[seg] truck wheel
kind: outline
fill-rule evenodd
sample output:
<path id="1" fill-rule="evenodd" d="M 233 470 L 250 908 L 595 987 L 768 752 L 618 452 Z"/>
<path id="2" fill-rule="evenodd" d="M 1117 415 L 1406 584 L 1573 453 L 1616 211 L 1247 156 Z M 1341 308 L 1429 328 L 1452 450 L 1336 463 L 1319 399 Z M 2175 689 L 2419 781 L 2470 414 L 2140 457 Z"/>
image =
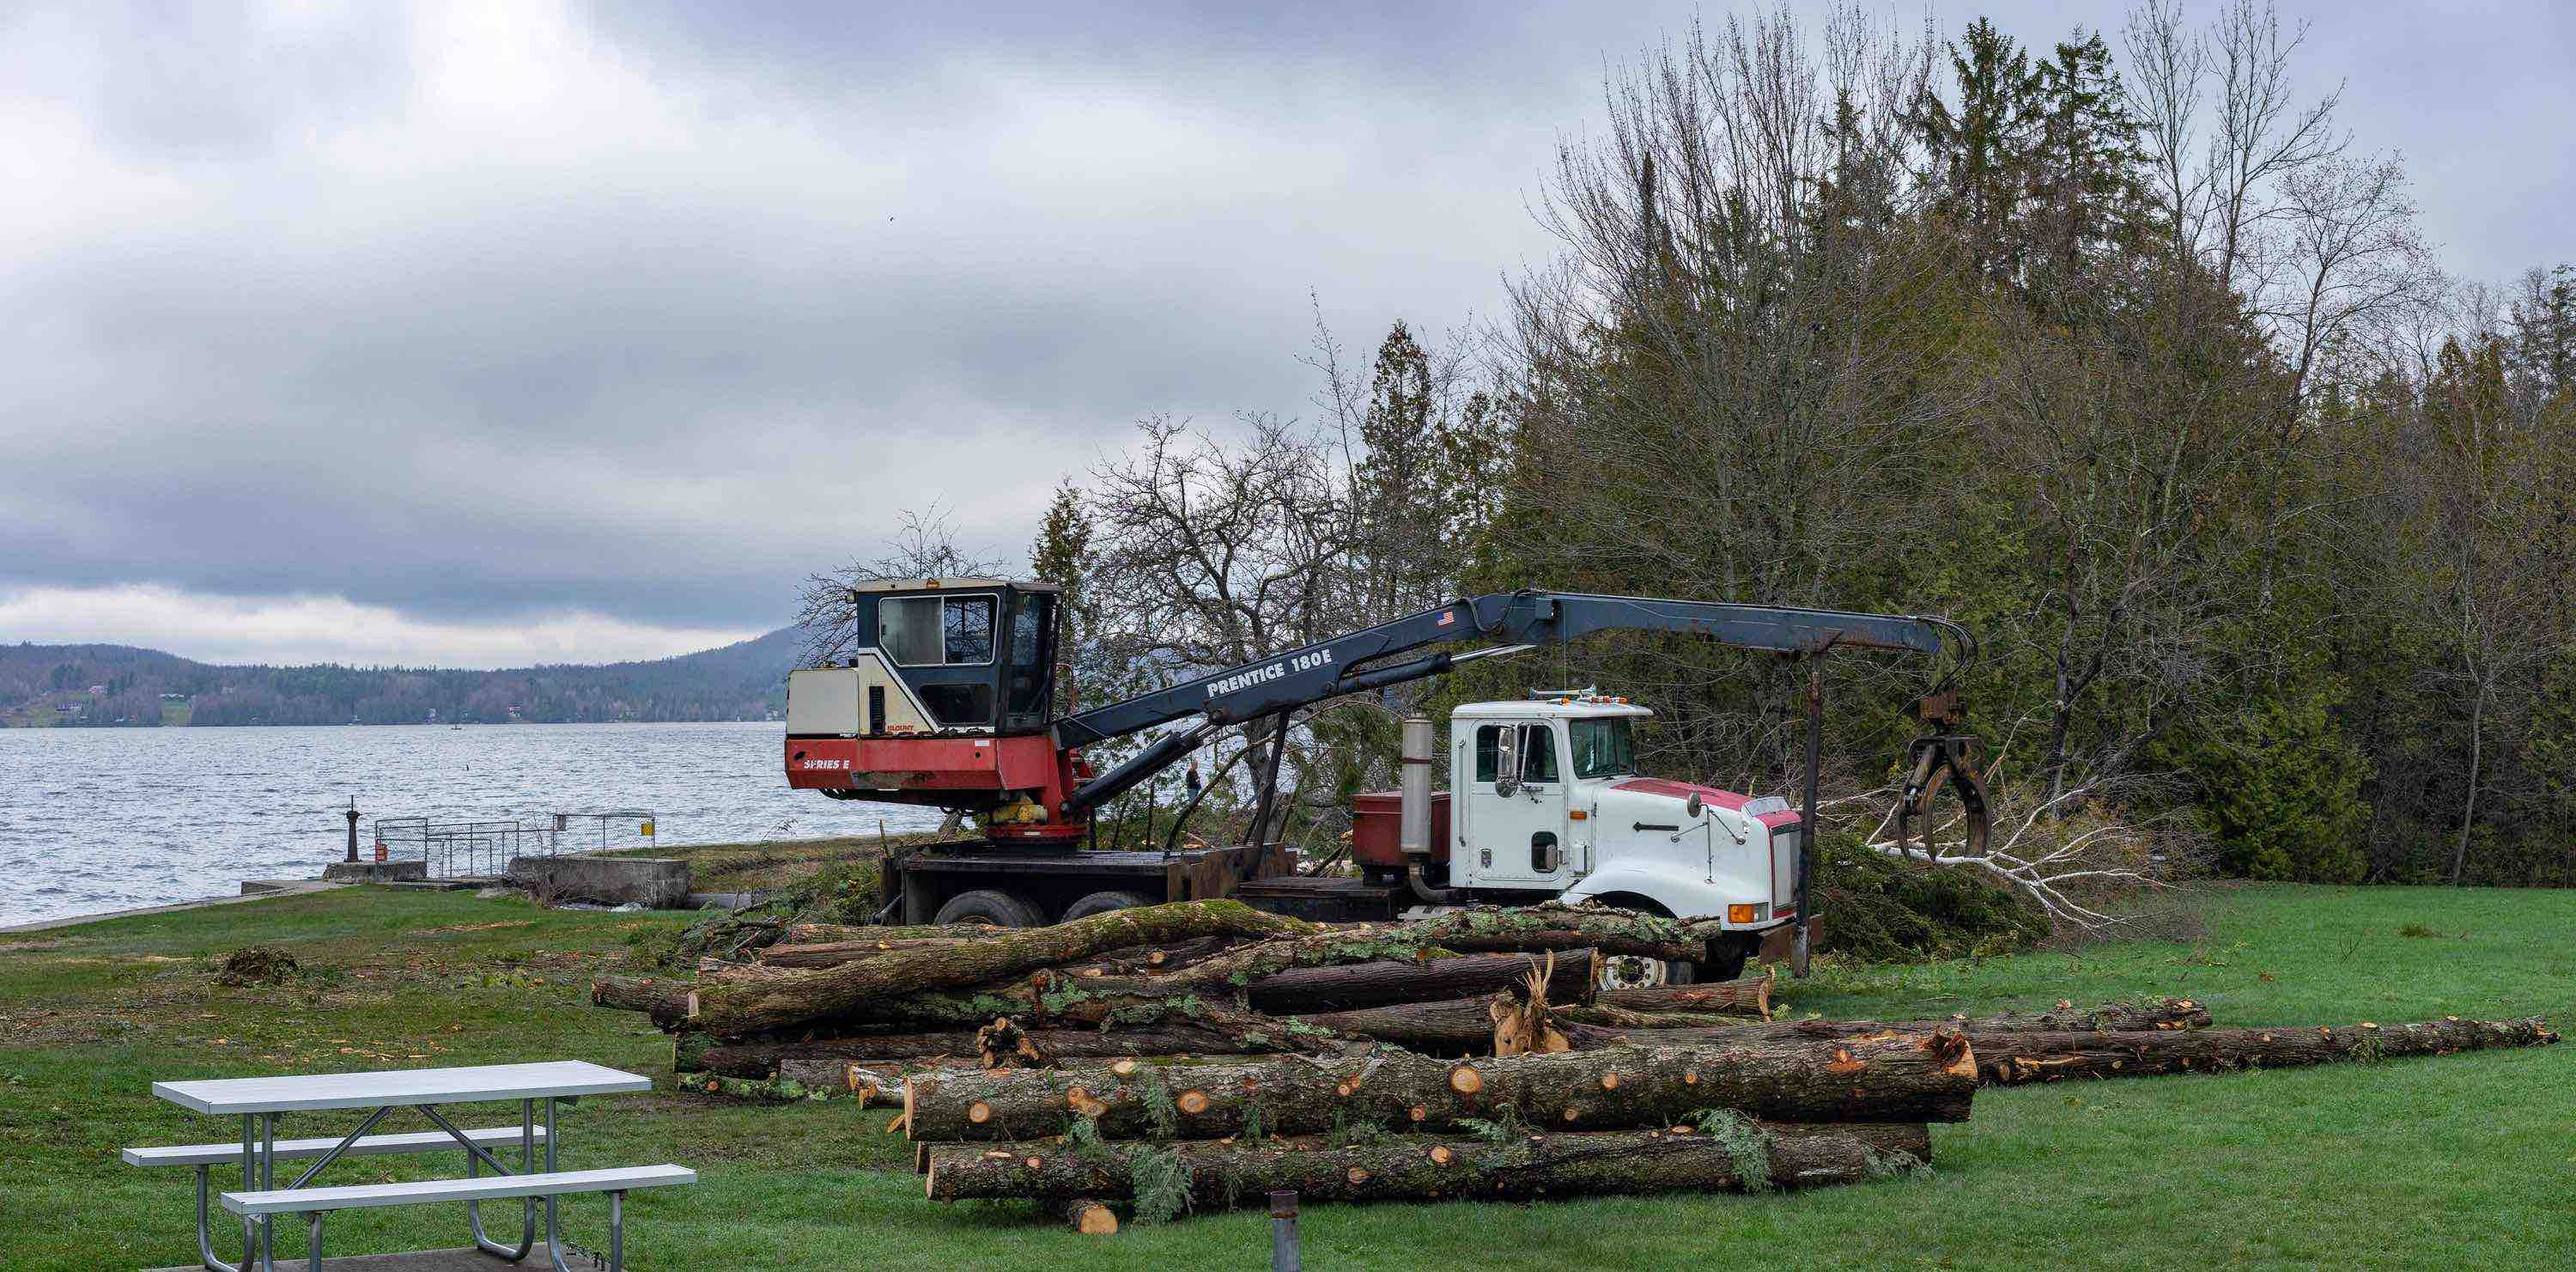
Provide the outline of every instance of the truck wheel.
<path id="1" fill-rule="evenodd" d="M 1596 987 L 1603 990 L 1640 989 L 1694 983 L 1694 965 L 1687 962 L 1677 962 L 1632 955 L 1620 955 L 1601 958 L 1596 975 Z"/>
<path id="2" fill-rule="evenodd" d="M 1066 922 L 1119 909 L 1143 907 L 1153 903 L 1139 893 L 1120 890 L 1105 890 L 1086 895 L 1075 901 L 1066 909 L 1060 921 Z"/>
<path id="3" fill-rule="evenodd" d="M 983 922 L 1006 928 L 1025 928 L 1045 925 L 1045 917 L 1037 907 L 1013 894 L 998 890 L 972 890 L 953 897 L 940 907 L 933 920 L 936 924 Z"/>

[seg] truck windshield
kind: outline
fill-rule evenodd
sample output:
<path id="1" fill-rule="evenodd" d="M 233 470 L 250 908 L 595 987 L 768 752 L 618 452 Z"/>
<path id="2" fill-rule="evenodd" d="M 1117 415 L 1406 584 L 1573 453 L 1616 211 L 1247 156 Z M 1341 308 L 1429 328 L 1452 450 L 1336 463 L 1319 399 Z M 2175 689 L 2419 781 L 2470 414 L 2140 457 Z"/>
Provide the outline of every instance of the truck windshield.
<path id="1" fill-rule="evenodd" d="M 1633 774 L 1636 770 L 1633 738 L 1629 719 L 1624 718 L 1580 719 L 1570 721 L 1574 768 L 1578 779 Z"/>

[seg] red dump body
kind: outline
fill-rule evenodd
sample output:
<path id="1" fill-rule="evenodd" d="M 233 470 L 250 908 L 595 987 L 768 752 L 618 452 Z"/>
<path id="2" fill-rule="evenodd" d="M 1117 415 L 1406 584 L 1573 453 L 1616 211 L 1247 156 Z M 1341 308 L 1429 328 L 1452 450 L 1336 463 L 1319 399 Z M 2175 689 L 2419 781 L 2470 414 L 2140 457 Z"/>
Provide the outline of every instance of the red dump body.
<path id="1" fill-rule="evenodd" d="M 1363 792 L 1353 796 L 1352 837 L 1352 860 L 1364 866 L 1402 869 L 1406 863 L 1400 849 L 1400 791 Z M 1430 860 L 1446 862 L 1450 856 L 1451 798 L 1447 791 L 1432 793 L 1430 809 Z"/>

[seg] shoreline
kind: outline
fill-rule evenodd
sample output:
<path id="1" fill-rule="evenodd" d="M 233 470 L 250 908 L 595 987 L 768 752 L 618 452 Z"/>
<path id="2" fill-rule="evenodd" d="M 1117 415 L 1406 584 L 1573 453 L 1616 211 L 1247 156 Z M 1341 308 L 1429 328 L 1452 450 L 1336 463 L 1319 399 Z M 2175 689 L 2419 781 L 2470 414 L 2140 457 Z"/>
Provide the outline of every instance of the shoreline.
<path id="1" fill-rule="evenodd" d="M 349 883 L 316 879 L 305 880 L 272 880 L 244 881 L 245 891 L 238 895 L 203 898 L 109 911 L 48 918 L 0 926 L 0 934 L 39 932 L 119 919 L 185 911 L 310 893 L 353 886 Z M 262 885 L 257 891 L 246 890 L 255 884 Z"/>

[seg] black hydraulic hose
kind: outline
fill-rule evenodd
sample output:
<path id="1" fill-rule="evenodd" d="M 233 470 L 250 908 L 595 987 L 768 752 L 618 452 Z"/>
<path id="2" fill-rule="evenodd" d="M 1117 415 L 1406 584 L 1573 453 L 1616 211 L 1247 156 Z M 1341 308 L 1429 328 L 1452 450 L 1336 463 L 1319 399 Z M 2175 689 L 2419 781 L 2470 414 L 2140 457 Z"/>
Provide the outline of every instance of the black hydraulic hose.
<path id="1" fill-rule="evenodd" d="M 1406 883 L 1412 894 L 1426 904 L 1435 905 L 1450 905 L 1458 903 L 1460 890 L 1435 888 L 1428 885 L 1422 877 L 1423 855 L 1409 856 L 1406 872 Z"/>

